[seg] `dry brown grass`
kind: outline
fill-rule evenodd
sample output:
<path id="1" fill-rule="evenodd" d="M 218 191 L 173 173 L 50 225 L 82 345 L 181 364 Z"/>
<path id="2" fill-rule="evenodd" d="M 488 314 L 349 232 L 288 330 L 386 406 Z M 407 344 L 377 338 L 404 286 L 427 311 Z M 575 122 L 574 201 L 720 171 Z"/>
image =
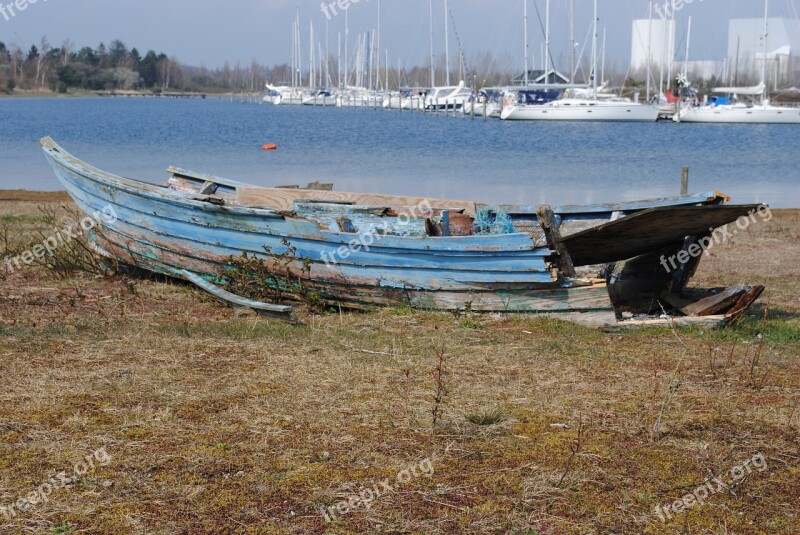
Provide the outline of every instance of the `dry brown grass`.
<path id="1" fill-rule="evenodd" d="M 255 318 L 238 318 L 193 288 L 169 282 L 120 277 L 108 279 L 79 275 L 68 281 L 54 280 L 37 271 L 14 273 L 0 284 L 0 505 L 9 504 L 104 445 L 112 459 L 72 487 L 53 492 L 48 501 L 0 524 L 1 533 L 492 533 L 790 533 L 800 531 L 800 392 L 798 282 L 800 215 L 782 211 L 770 222 L 718 249 L 702 265 L 699 281 L 712 284 L 767 283 L 772 311 L 758 363 L 752 366 L 761 324 L 759 307 L 737 328 L 723 332 L 680 331 L 687 349 L 679 370 L 681 385 L 662 416 L 660 441 L 653 442 L 652 430 L 682 349 L 668 328 L 608 334 L 556 321 L 521 317 L 471 317 L 393 310 L 364 314 L 307 316 L 303 327 Z M 743 484 L 664 524 L 654 515 L 654 505 L 672 502 L 713 475 L 721 474 L 761 451 L 769 469 L 746 478 Z M 328 525 L 318 511 L 429 456 L 433 461 L 434 477 L 417 479 Z M 438 407 L 436 433 L 431 432 L 437 385 L 437 352 L 446 350 L 446 393 Z M 30 221 L 14 219 L 21 229 Z"/>
<path id="2" fill-rule="evenodd" d="M 10 201 L 10 204 L 20 202 L 29 203 L 33 202 L 44 203 L 60 202 L 69 203 L 72 201 L 66 191 L 44 192 L 39 191 L 17 190 L 0 190 L 0 201 Z"/>

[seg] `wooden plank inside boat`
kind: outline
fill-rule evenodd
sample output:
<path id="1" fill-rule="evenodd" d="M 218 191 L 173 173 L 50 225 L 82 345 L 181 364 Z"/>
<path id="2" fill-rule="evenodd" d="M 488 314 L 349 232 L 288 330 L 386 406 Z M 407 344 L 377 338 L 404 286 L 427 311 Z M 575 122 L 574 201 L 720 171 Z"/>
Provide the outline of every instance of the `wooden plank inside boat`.
<path id="1" fill-rule="evenodd" d="M 250 187 L 238 187 L 237 192 L 237 197 L 240 204 L 245 207 L 270 209 L 275 210 L 292 210 L 296 201 L 312 201 L 332 203 L 341 203 L 365 206 L 386 206 L 405 207 L 428 206 L 437 209 L 448 209 L 462 212 L 473 217 L 476 213 L 476 202 L 436 199 L 429 199 L 422 197 L 413 197 L 360 193 L 321 191 L 277 189 Z"/>

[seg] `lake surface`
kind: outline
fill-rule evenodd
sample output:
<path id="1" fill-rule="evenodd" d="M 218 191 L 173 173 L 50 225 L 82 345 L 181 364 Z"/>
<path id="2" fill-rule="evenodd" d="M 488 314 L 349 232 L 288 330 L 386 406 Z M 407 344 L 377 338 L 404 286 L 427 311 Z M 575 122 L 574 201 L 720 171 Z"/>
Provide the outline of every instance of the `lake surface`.
<path id="1" fill-rule="evenodd" d="M 103 98 L 65 99 L 0 99 L 0 188 L 61 189 L 38 148 L 38 139 L 48 134 L 74 155 L 111 173 L 163 184 L 170 165 L 261 185 L 305 184 L 314 181 L 334 182 L 336 190 L 472 199 L 489 203 L 578 204 L 667 196 L 679 193 L 681 166 L 691 167 L 690 192 L 722 191 L 738 202 L 765 202 L 776 208 L 800 207 L 800 125 L 727 125 L 612 123 L 525 123 L 458 119 L 408 112 L 242 104 L 225 99 L 187 100 Z M 259 150 L 264 143 L 278 143 L 277 153 Z"/>

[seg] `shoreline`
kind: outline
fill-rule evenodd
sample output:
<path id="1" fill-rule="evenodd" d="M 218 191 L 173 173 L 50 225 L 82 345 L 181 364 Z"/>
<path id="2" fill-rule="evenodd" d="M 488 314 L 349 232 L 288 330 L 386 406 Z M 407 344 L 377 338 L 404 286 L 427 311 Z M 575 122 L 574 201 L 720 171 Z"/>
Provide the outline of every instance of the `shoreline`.
<path id="1" fill-rule="evenodd" d="M 4 189 L 0 188 L 0 202 L 71 202 L 72 200 L 68 193 L 64 190 L 53 190 L 49 191 L 45 190 L 9 189 Z M 800 206 L 796 207 L 769 208 L 774 211 L 785 212 L 800 211 Z"/>
<path id="2" fill-rule="evenodd" d="M 129 91 L 83 91 L 72 93 L 62 93 L 50 92 L 28 91 L 23 92 L 15 91 L 11 93 L 0 92 L 0 100 L 6 99 L 10 100 L 23 99 L 44 99 L 48 98 L 57 99 L 70 99 L 103 98 L 113 97 L 118 98 L 190 98 L 195 99 L 218 98 L 229 98 L 237 95 L 229 93 L 191 92 L 170 92 L 160 93 Z"/>

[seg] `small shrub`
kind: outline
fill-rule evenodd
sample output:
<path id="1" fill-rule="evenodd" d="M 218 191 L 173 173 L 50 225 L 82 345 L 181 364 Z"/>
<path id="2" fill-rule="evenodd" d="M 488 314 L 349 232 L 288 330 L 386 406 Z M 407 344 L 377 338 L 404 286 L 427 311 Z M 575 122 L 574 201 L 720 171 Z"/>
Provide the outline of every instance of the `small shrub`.
<path id="1" fill-rule="evenodd" d="M 81 232 L 76 238 L 62 240 L 50 256 L 45 255 L 42 259 L 36 259 L 35 263 L 45 268 L 52 274 L 59 278 L 65 279 L 78 272 L 83 272 L 95 275 L 106 275 L 116 273 L 117 265 L 111 265 L 99 255 L 91 244 L 89 235 L 85 232 Z M 33 238 L 34 246 L 52 238 L 54 233 L 63 227 L 80 228 L 80 222 L 86 217 L 77 208 L 63 207 L 64 217 L 59 217 L 58 209 L 41 206 L 38 221 L 47 231 L 39 230 Z M 98 226 L 91 231 L 96 234 L 101 234 L 102 230 Z"/>
<path id="2" fill-rule="evenodd" d="M 482 413 L 468 414 L 465 417 L 468 422 L 480 426 L 489 426 L 498 424 L 505 420 L 505 414 L 499 411 L 490 411 Z"/>
<path id="3" fill-rule="evenodd" d="M 288 239 L 284 238 L 282 242 L 286 249 L 280 253 L 274 253 L 269 246 L 264 246 L 265 256 L 248 255 L 245 251 L 240 257 L 230 257 L 227 264 L 218 275 L 227 291 L 251 299 L 281 304 L 291 301 L 304 303 L 314 310 L 322 307 L 323 301 L 319 293 L 311 290 L 304 282 L 311 270 L 311 260 L 298 258 L 296 247 L 292 246 Z"/>

